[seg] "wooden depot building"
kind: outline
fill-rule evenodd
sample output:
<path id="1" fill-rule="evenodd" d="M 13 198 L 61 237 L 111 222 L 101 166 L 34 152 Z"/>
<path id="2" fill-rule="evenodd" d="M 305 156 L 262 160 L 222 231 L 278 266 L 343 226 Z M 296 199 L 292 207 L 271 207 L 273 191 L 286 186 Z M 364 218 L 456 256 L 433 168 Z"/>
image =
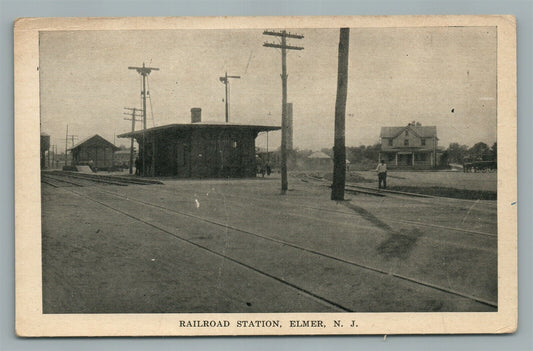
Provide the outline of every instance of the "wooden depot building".
<path id="1" fill-rule="evenodd" d="M 101 170 L 109 169 L 114 166 L 114 154 L 119 148 L 99 135 L 96 134 L 81 141 L 71 148 L 70 149 L 72 156 L 72 165 L 90 165 L 95 168 Z"/>
<path id="2" fill-rule="evenodd" d="M 183 124 L 172 124 L 121 134 L 118 138 L 134 138 L 139 145 L 139 157 L 136 162 L 141 170 L 140 174 L 146 176 L 172 176 L 190 178 L 256 177 L 255 139 L 259 133 L 281 129 L 281 126 L 247 125 L 229 123 L 201 122 L 201 109 L 194 107 L 191 111 L 191 123 Z"/>

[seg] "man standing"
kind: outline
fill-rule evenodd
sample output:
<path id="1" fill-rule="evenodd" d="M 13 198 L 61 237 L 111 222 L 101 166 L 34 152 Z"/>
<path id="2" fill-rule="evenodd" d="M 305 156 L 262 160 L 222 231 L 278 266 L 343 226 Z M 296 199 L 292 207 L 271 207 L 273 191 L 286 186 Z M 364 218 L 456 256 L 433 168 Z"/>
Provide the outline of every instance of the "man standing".
<path id="1" fill-rule="evenodd" d="M 378 189 L 381 189 L 381 184 L 383 181 L 383 188 L 386 189 L 387 166 L 385 163 L 385 162 L 382 158 L 381 163 L 379 163 L 376 169 L 378 176 Z"/>

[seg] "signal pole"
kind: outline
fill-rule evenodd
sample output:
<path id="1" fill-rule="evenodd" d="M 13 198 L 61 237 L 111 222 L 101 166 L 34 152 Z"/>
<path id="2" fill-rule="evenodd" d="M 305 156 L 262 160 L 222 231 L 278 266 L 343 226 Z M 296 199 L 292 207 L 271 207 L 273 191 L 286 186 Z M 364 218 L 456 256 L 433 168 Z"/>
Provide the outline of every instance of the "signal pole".
<path id="1" fill-rule="evenodd" d="M 286 60 L 287 50 L 301 50 L 305 49 L 302 47 L 287 45 L 286 38 L 303 39 L 303 35 L 294 34 L 290 33 L 285 30 L 279 32 L 269 31 L 264 31 L 263 34 L 266 35 L 281 37 L 281 44 L 271 43 L 264 42 L 263 46 L 281 49 L 282 67 L 282 72 L 281 76 L 282 82 L 282 124 L 281 147 L 281 193 L 285 194 L 288 189 L 287 172 L 287 134 L 288 130 L 287 111 L 287 67 Z"/>
<path id="2" fill-rule="evenodd" d="M 229 111 L 228 92 L 229 80 L 227 79 L 231 78 L 240 79 L 240 76 L 228 76 L 227 72 L 225 72 L 225 76 L 223 77 L 219 77 L 220 81 L 225 85 L 225 120 L 227 124 L 229 120 Z"/>
<path id="3" fill-rule="evenodd" d="M 141 112 L 138 109 L 125 107 L 126 108 L 123 109 L 132 111 L 131 114 L 131 118 L 124 118 L 124 120 L 131 120 L 132 122 L 132 128 L 131 132 L 133 133 L 135 130 L 135 122 L 140 121 L 143 119 L 139 120 L 136 118 L 138 117 L 137 112 Z M 134 140 L 133 135 L 131 138 L 130 155 L 129 174 L 132 174 L 133 160 L 134 150 L 133 152 Z M 124 112 L 125 115 L 130 115 L 130 112 Z"/>
<path id="4" fill-rule="evenodd" d="M 144 61 L 142 67 L 127 67 L 131 70 L 136 70 L 142 77 L 142 91 L 141 91 L 143 106 L 142 105 L 143 113 L 143 129 L 146 130 L 146 77 L 150 74 L 152 70 L 157 71 L 160 69 L 158 68 L 150 67 L 146 67 Z M 145 176 L 146 172 L 145 162 L 146 156 L 146 144 L 145 135 L 143 130 L 143 151 L 142 168 L 142 176 Z"/>

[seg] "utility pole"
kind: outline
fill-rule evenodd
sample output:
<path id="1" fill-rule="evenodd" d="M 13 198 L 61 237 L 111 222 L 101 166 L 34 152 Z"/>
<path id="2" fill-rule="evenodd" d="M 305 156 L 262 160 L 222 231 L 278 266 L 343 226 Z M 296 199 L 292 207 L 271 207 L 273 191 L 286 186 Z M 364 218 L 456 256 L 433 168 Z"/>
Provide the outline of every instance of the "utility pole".
<path id="1" fill-rule="evenodd" d="M 270 160 L 269 151 L 269 135 L 267 130 L 266 135 L 266 144 L 267 148 L 266 146 L 267 154 L 267 163 L 268 165 Z"/>
<path id="2" fill-rule="evenodd" d="M 79 137 L 76 135 L 71 135 L 69 136 L 71 140 L 71 147 L 75 146 L 74 145 L 75 138 L 76 139 Z"/>
<path id="3" fill-rule="evenodd" d="M 51 153 L 49 149 L 49 155 L 48 166 L 50 169 L 50 165 L 51 163 L 53 169 L 55 154 L 54 150 L 55 146 L 55 145 L 50 145 Z M 52 161 L 51 159 L 52 156 Z"/>
<path id="4" fill-rule="evenodd" d="M 68 141 L 68 123 L 67 125 L 66 131 L 65 146 L 65 166 L 67 166 L 67 157 Z"/>
<path id="5" fill-rule="evenodd" d="M 304 39 L 304 35 L 293 34 L 283 30 L 279 32 L 269 31 L 264 31 L 263 34 L 266 35 L 281 37 L 281 44 L 271 43 L 264 42 L 263 46 L 281 49 L 282 67 L 282 72 L 281 76 L 282 82 L 282 118 L 281 153 L 281 193 L 285 194 L 288 189 L 287 172 L 287 132 L 288 127 L 287 114 L 287 67 L 286 60 L 287 50 L 303 50 L 303 47 L 293 46 L 287 45 L 287 38 Z"/>
<path id="6" fill-rule="evenodd" d="M 152 70 L 157 71 L 160 69 L 158 68 L 150 67 L 146 67 L 144 61 L 142 67 L 127 67 L 131 70 L 136 70 L 142 77 L 142 89 L 141 93 L 142 97 L 143 127 L 143 146 L 142 169 L 142 176 L 145 176 L 146 172 L 145 162 L 146 156 L 146 145 L 145 134 L 144 130 L 146 130 L 146 114 L 147 110 L 146 105 L 146 77 L 150 74 Z M 154 162 L 154 160 L 151 161 Z"/>
<path id="7" fill-rule="evenodd" d="M 71 141 L 71 166 L 73 166 L 74 162 L 73 156 L 72 149 L 74 146 L 74 142 L 76 138 L 77 140 L 78 136 L 76 135 L 69 135 L 69 137 Z"/>
<path id="8" fill-rule="evenodd" d="M 350 28 L 340 28 L 340 34 L 338 56 L 338 68 L 337 91 L 335 110 L 335 128 L 334 151 L 334 170 L 331 197 L 332 200 L 344 200 L 345 183 L 346 173 L 346 159 L 345 136 L 345 120 L 347 93 L 348 77 L 349 38 Z"/>
<path id="9" fill-rule="evenodd" d="M 126 107 L 123 109 L 132 111 L 131 112 L 131 118 L 124 118 L 124 120 L 131 120 L 132 122 L 132 128 L 131 132 L 133 133 L 135 130 L 135 122 L 140 121 L 143 119 L 139 120 L 136 118 L 138 117 L 137 112 L 142 112 L 138 110 L 139 109 Z M 134 138 L 132 135 L 131 140 L 130 153 L 129 174 L 133 173 L 132 169 L 133 167 L 133 159 L 134 153 L 133 149 L 134 145 Z M 125 115 L 130 115 L 130 112 L 124 112 Z"/>
<path id="10" fill-rule="evenodd" d="M 225 85 L 225 120 L 227 124 L 229 121 L 229 109 L 228 94 L 229 78 L 240 79 L 240 76 L 228 76 L 228 72 L 225 72 L 225 76 L 223 77 L 219 77 L 220 81 Z"/>

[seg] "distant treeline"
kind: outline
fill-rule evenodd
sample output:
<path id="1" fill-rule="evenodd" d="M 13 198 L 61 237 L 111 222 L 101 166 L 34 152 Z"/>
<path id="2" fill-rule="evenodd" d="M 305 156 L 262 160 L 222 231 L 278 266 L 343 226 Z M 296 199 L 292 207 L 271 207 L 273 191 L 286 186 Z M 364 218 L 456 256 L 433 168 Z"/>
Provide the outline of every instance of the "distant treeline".
<path id="1" fill-rule="evenodd" d="M 461 165 L 465 162 L 484 161 L 497 161 L 497 145 L 496 141 L 490 148 L 485 142 L 479 142 L 470 147 L 456 143 L 451 143 L 442 153 L 441 160 L 442 164 L 456 163 Z M 352 165 L 361 165 L 365 167 L 375 167 L 381 147 L 380 142 L 369 146 L 364 145 L 346 148 L 346 158 Z M 292 151 L 293 156 L 305 158 L 314 152 L 310 150 L 302 150 L 296 149 Z M 333 158 L 333 148 L 322 148 L 320 151 Z"/>
<path id="2" fill-rule="evenodd" d="M 486 144 L 482 142 L 478 142 L 473 146 L 469 148 L 468 146 L 457 143 L 451 143 L 448 148 L 444 152 L 441 159 L 447 163 L 456 163 L 461 164 L 465 162 L 484 161 L 497 161 L 497 144 L 496 142 L 490 147 Z"/>

